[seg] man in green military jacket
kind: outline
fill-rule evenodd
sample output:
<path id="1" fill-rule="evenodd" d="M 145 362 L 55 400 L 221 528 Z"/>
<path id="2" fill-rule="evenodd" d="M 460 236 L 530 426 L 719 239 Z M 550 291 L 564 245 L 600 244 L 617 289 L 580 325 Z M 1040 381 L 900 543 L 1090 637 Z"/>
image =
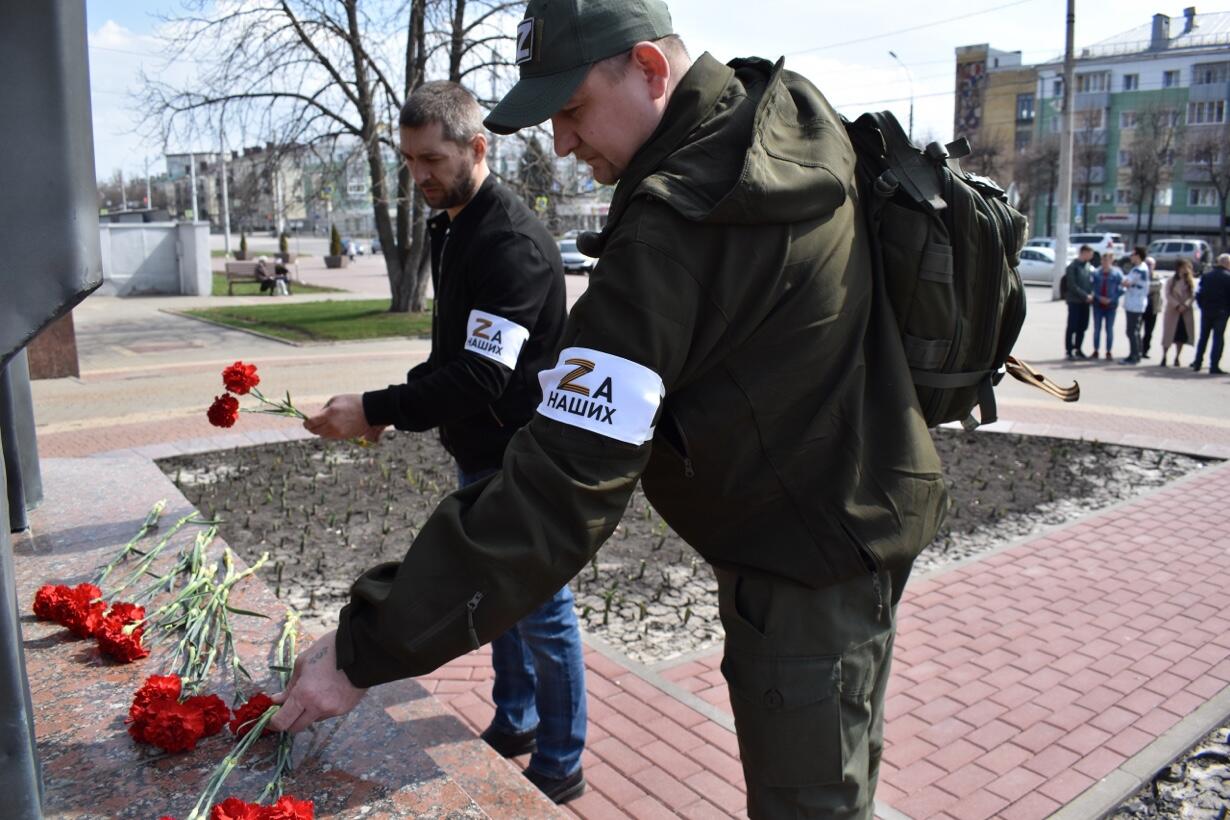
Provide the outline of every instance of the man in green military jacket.
<path id="1" fill-rule="evenodd" d="M 485 122 L 504 134 L 551 118 L 557 153 L 587 161 L 599 182 L 617 184 L 606 227 L 585 250 L 600 257 L 587 291 L 571 312 L 556 367 L 540 374 L 544 397 L 535 417 L 509 444 L 501 473 L 445 499 L 399 562 L 376 566 L 357 580 L 336 629 L 300 656 L 273 725 L 294 731 L 354 707 L 366 687 L 430 671 L 502 633 L 575 575 L 612 533 L 638 480 L 665 520 L 715 567 L 726 639 L 723 672 L 730 686 L 751 816 L 871 817 L 882 741 L 883 707 L 899 597 L 915 557 L 935 534 L 947 505 L 939 461 L 923 420 L 889 306 L 875 289 L 854 174 L 855 157 L 838 115 L 811 82 L 768 61 L 690 59 L 661 0 L 531 0 L 515 39 L 522 78 Z"/>

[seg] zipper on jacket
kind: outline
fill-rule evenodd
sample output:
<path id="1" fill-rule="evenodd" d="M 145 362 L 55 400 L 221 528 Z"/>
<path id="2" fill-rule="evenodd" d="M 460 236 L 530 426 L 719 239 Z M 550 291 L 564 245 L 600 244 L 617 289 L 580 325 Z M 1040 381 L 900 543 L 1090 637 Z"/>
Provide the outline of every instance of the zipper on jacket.
<path id="1" fill-rule="evenodd" d="M 694 465 L 690 457 L 690 451 L 685 434 L 680 423 L 673 413 L 667 412 L 666 419 L 670 421 L 670 426 L 678 437 L 678 445 L 671 441 L 669 434 L 665 434 L 664 438 L 668 444 L 676 453 L 683 463 L 684 473 L 685 478 L 691 479 L 695 477 Z"/>
<path id="2" fill-rule="evenodd" d="M 407 648 L 411 650 L 415 650 L 434 637 L 454 622 L 464 611 L 467 615 L 467 625 L 473 648 L 477 649 L 480 645 L 478 641 L 473 619 L 473 611 L 484 596 L 483 592 L 477 592 L 468 601 L 451 609 L 446 616 L 438 621 L 412 641 Z"/>
<path id="3" fill-rule="evenodd" d="M 501 428 L 505 426 L 492 405 L 488 405 L 488 411 L 495 421 L 497 425 Z"/>
<path id="4" fill-rule="evenodd" d="M 476 650 L 480 648 L 481 644 L 478 637 L 474 621 L 474 612 L 484 596 L 483 592 L 476 592 L 470 600 L 466 603 L 468 631 L 472 646 L 472 648 Z"/>

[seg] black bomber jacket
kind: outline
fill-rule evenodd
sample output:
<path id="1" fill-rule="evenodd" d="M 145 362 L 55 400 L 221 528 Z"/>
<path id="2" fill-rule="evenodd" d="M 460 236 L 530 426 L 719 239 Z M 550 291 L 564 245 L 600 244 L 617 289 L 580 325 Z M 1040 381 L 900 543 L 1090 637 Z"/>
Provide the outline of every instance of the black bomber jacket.
<path id="1" fill-rule="evenodd" d="M 466 472 L 499 467 L 509 439 L 532 418 L 541 397 L 537 374 L 551 366 L 566 320 L 564 274 L 558 245 L 532 212 L 513 192 L 489 176 L 454 221 L 444 212 L 429 221 L 434 293 L 431 354 L 427 361 L 408 372 L 406 383 L 363 394 L 363 407 L 369 425 L 392 425 L 400 430 L 423 431 L 438 427 L 444 445 Z"/>

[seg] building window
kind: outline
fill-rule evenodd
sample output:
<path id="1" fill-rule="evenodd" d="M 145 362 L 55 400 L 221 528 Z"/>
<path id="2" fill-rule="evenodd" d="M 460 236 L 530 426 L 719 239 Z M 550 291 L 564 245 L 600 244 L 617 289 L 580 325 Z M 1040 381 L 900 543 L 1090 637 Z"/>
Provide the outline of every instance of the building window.
<path id="1" fill-rule="evenodd" d="M 1077 93 L 1086 93 L 1103 92 L 1108 89 L 1108 72 L 1096 72 L 1094 73 L 1084 73 L 1076 75 L 1076 87 L 1075 89 Z"/>
<path id="2" fill-rule="evenodd" d="M 1156 205 L 1162 207 L 1167 207 L 1171 206 L 1173 198 L 1173 190 L 1170 186 L 1163 188 L 1159 188 L 1156 193 Z"/>
<path id="3" fill-rule="evenodd" d="M 1132 204 L 1131 191 L 1130 189 L 1122 188 L 1117 188 L 1115 194 L 1115 201 L 1116 205 L 1127 205 Z"/>
<path id="4" fill-rule="evenodd" d="M 1139 74 L 1123 74 L 1123 91 L 1133 91 L 1139 89 Z"/>
<path id="5" fill-rule="evenodd" d="M 1173 167 L 1177 155 L 1173 149 L 1167 149 L 1161 158 L 1161 164 L 1165 167 Z"/>
<path id="6" fill-rule="evenodd" d="M 1032 140 L 1032 134 L 1028 131 L 1021 131 L 1016 134 L 1015 141 L 1015 148 L 1017 153 L 1022 153 L 1028 149 Z"/>
<path id="7" fill-rule="evenodd" d="M 1058 114 L 1050 118 L 1050 129 L 1052 133 L 1060 133 L 1062 121 L 1062 116 Z"/>
<path id="8" fill-rule="evenodd" d="M 1124 111 L 1120 113 L 1119 126 L 1121 130 L 1129 130 L 1135 128 L 1137 124 L 1137 115 L 1135 111 Z"/>
<path id="9" fill-rule="evenodd" d="M 1063 98 L 1063 82 L 1062 78 L 1058 78 L 1052 81 L 1052 96 L 1055 98 Z"/>
<path id="10" fill-rule="evenodd" d="M 1022 122 L 1033 121 L 1035 116 L 1034 107 L 1034 94 L 1017 94 L 1017 121 Z"/>
<path id="11" fill-rule="evenodd" d="M 1103 109 L 1095 109 L 1091 110 L 1077 112 L 1074 118 L 1074 129 L 1078 131 L 1087 130 L 1100 130 L 1104 128 L 1104 113 Z"/>
<path id="12" fill-rule="evenodd" d="M 1216 101 L 1198 102 L 1189 103 L 1187 119 L 1188 123 L 1193 125 L 1206 124 L 1217 124 L 1226 122 L 1225 116 L 1226 112 L 1226 100 L 1217 100 Z"/>
<path id="13" fill-rule="evenodd" d="M 1120 149 L 1118 153 L 1117 163 L 1118 167 L 1128 167 L 1131 162 L 1131 152 L 1128 150 Z"/>
<path id="14" fill-rule="evenodd" d="M 1201 187 L 1190 187 L 1188 190 L 1188 203 L 1189 207 L 1217 207 L 1219 203 L 1218 193 L 1214 187 L 1199 186 Z"/>
<path id="15" fill-rule="evenodd" d="M 1214 63 L 1193 66 L 1193 85 L 1200 85 L 1222 83 L 1230 81 L 1230 63 Z"/>
<path id="16" fill-rule="evenodd" d="M 347 185 L 347 194 L 351 197 L 360 197 L 366 195 L 368 191 L 368 186 L 366 182 L 362 181 L 349 181 Z"/>
<path id="17" fill-rule="evenodd" d="M 1168 70 L 1163 72 L 1162 85 L 1163 88 L 1167 88 L 1178 87 L 1180 84 L 1181 72 L 1178 70 Z"/>
<path id="18" fill-rule="evenodd" d="M 1086 204 L 1094 206 L 1102 204 L 1102 191 L 1099 189 L 1091 189 L 1088 193 L 1088 202 L 1086 202 L 1085 191 L 1082 189 L 1078 189 L 1076 195 L 1076 203 L 1084 205 Z"/>

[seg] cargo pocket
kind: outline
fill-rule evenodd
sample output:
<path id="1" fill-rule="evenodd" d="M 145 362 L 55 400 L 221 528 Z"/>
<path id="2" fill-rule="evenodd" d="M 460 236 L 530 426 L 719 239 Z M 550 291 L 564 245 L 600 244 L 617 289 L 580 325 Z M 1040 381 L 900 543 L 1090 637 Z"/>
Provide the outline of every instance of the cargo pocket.
<path id="1" fill-rule="evenodd" d="M 733 653 L 728 650 L 721 668 L 729 687 L 743 765 L 748 778 L 768 787 L 804 787 L 836 783 L 842 780 L 844 767 L 840 704 L 841 656 L 783 657 Z"/>

